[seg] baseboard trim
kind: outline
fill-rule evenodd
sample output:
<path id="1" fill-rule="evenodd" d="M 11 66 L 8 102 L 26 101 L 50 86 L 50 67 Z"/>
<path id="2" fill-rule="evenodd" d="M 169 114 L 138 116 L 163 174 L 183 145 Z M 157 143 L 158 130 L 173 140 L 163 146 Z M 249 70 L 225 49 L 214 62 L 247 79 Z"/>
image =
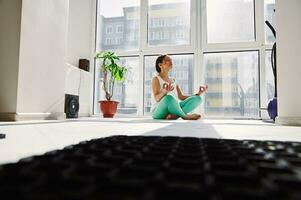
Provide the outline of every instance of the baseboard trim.
<path id="1" fill-rule="evenodd" d="M 47 119 L 52 120 L 65 120 L 66 118 L 66 113 L 62 112 L 52 112 L 48 117 Z"/>
<path id="2" fill-rule="evenodd" d="M 4 112 L 5 113 L 0 113 L 0 121 L 17 121 L 15 120 L 16 114 L 17 113 Z"/>
<path id="3" fill-rule="evenodd" d="M 0 113 L 0 120 L 3 121 L 19 121 L 36 120 L 62 120 L 66 119 L 66 114 L 62 112 L 57 112 L 53 113 Z"/>
<path id="4" fill-rule="evenodd" d="M 89 117 L 92 116 L 88 113 L 80 113 L 79 112 L 78 117 Z"/>
<path id="5" fill-rule="evenodd" d="M 295 126 L 301 126 L 301 117 L 277 117 L 276 120 L 276 124 L 282 125 Z"/>

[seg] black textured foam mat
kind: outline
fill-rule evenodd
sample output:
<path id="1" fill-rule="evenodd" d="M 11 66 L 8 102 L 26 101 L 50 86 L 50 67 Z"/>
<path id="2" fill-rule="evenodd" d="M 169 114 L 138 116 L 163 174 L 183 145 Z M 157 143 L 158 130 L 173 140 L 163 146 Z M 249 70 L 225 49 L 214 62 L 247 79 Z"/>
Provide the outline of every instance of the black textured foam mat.
<path id="1" fill-rule="evenodd" d="M 51 200 L 56 199 L 112 199 L 141 200 L 164 199 L 210 199 L 214 200 L 229 199 L 301 199 L 301 143 L 293 142 L 259 141 L 245 140 L 205 139 L 182 137 L 135 136 L 114 136 L 87 141 L 67 147 L 62 150 L 50 152 L 43 155 L 24 159 L 14 164 L 8 164 L 0 166 L 0 197 L 9 197 L 13 199 Z"/>

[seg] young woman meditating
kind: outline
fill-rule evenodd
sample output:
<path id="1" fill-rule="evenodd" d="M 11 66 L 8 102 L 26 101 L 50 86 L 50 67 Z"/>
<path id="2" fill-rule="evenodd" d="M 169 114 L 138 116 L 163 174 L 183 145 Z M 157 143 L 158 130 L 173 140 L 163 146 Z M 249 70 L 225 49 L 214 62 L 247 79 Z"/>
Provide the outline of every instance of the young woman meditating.
<path id="1" fill-rule="evenodd" d="M 187 114 L 194 110 L 201 103 L 201 99 L 200 95 L 204 93 L 208 89 L 208 85 L 200 86 L 199 91 L 194 95 L 190 96 L 186 96 L 182 93 L 181 89 L 174 78 L 169 77 L 169 73 L 172 68 L 172 59 L 167 55 L 162 55 L 157 58 L 156 63 L 156 70 L 158 73 L 158 75 L 152 78 L 152 104 L 151 111 L 153 119 L 177 119 L 180 117 L 185 120 L 196 120 L 202 117 L 198 114 Z"/>

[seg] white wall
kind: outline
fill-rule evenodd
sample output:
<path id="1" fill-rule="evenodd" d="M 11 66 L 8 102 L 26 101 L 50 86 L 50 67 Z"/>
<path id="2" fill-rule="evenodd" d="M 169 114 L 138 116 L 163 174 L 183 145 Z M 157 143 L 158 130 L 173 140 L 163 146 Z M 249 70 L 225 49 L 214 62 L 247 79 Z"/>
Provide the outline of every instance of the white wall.
<path id="1" fill-rule="evenodd" d="M 301 88 L 300 90 L 301 82 L 301 28 L 300 24 L 301 18 L 301 0 L 278 0 L 276 1 L 277 35 L 277 65 L 278 97 L 278 114 L 277 123 L 291 125 L 301 125 Z"/>
<path id="2" fill-rule="evenodd" d="M 20 31 L 21 21 L 21 12 L 22 0 L 0 0 L 0 118 L 8 118 L 7 114 L 13 117 L 16 111 L 17 93 L 18 74 L 19 52 Z"/>
<path id="3" fill-rule="evenodd" d="M 80 81 L 80 116 L 86 116 L 90 114 L 92 109 L 93 83 L 93 37 L 94 28 L 92 24 L 95 17 L 95 8 L 96 0 L 53 0 L 0 0 L 0 70 L 0 119 L 9 115 L 13 119 L 17 120 L 39 118 L 55 118 L 64 116 L 64 107 L 65 93 L 78 95 L 78 85 Z M 90 73 L 85 72 L 78 69 L 78 61 L 81 57 L 91 60 Z M 76 67 L 69 65 L 65 63 L 70 63 Z M 81 81 L 79 79 L 81 74 Z"/>
<path id="4" fill-rule="evenodd" d="M 68 37 L 68 49 L 67 53 L 66 76 L 66 87 L 65 92 L 68 94 L 79 95 L 79 104 L 80 102 L 79 116 L 89 116 L 91 113 L 93 105 L 92 99 L 93 93 L 93 36 L 94 30 L 93 23 L 93 19 L 95 16 L 95 0 L 70 0 L 69 5 L 69 14 Z M 90 72 L 88 73 L 78 68 L 78 62 L 80 58 L 90 59 Z"/>
<path id="5" fill-rule="evenodd" d="M 78 66 L 78 60 L 81 58 L 91 59 L 92 43 L 92 14 L 93 4 L 94 0 L 70 0 L 69 7 L 69 14 L 68 37 L 68 46 L 67 61 L 74 66 Z"/>
<path id="6" fill-rule="evenodd" d="M 32 114 L 40 115 L 57 114 L 61 117 L 64 111 L 65 77 L 65 68 L 67 44 L 68 16 L 69 0 L 23 0 L 22 13 L 21 34 L 19 72 L 18 93 L 17 110 L 18 114 L 17 118 L 22 118 L 23 115 Z"/>
<path id="7" fill-rule="evenodd" d="M 93 74 L 80 69 L 67 63 L 66 68 L 66 81 L 65 88 L 66 86 L 65 93 L 68 94 L 79 95 L 79 104 L 80 106 L 79 111 L 79 115 L 80 117 L 85 116 L 90 116 L 90 112 L 92 108 L 91 99 L 92 89 L 91 85 L 93 84 Z"/>

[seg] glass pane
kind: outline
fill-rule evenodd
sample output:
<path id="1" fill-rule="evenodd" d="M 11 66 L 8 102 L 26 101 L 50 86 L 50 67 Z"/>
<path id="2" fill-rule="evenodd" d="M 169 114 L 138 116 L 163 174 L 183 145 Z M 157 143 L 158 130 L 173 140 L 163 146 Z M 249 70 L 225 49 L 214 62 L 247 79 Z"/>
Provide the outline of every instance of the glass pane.
<path id="1" fill-rule="evenodd" d="M 125 66 L 128 70 L 125 81 L 122 83 L 116 81 L 115 83 L 115 87 L 113 96 L 112 100 L 114 100 L 119 101 L 117 113 L 122 114 L 137 114 L 137 110 L 139 98 L 138 99 L 139 94 L 138 92 L 139 90 L 138 85 L 139 87 L 138 80 L 139 82 L 138 75 L 139 59 L 136 57 L 129 57 L 125 58 L 120 58 L 119 64 Z M 100 112 L 98 102 L 98 100 L 104 100 L 105 98 L 105 94 L 103 90 L 102 89 L 102 74 L 100 70 L 98 70 L 98 75 L 96 83 L 96 98 L 95 113 L 99 113 Z M 98 61 L 97 66 L 99 66 L 100 62 L 101 61 Z"/>
<path id="2" fill-rule="evenodd" d="M 175 78 L 177 82 L 184 94 L 189 95 L 193 94 L 192 88 L 193 90 L 193 56 L 191 55 L 170 55 L 173 61 L 173 68 L 170 73 L 170 76 Z M 144 111 L 146 116 L 150 113 L 151 105 L 151 95 L 152 91 L 151 82 L 153 76 L 157 75 L 157 73 L 155 69 L 155 62 L 157 58 L 157 56 L 149 56 L 145 57 L 145 80 L 144 89 L 145 93 L 144 104 Z"/>
<path id="3" fill-rule="evenodd" d="M 139 30 L 140 16 L 139 12 L 140 6 L 140 0 L 126 0 L 128 1 L 120 0 L 114 0 L 113 4 L 111 0 L 99 0 L 98 7 L 97 37 L 97 51 L 108 50 L 116 50 L 120 51 L 125 50 L 137 50 L 139 43 Z"/>
<path id="4" fill-rule="evenodd" d="M 190 43 L 190 0 L 149 0 L 148 31 L 148 44 L 152 46 L 167 45 L 181 45 Z"/>
<path id="5" fill-rule="evenodd" d="M 254 0 L 208 0 L 206 1 L 207 11 L 207 39 L 208 43 L 218 43 L 241 42 L 246 42 L 255 41 L 254 18 Z"/>
<path id="6" fill-rule="evenodd" d="M 259 96 L 258 63 L 258 52 L 232 52 L 230 53 L 209 53 L 204 55 L 205 69 L 205 81 L 209 87 L 208 91 L 205 96 L 205 111 L 206 115 L 215 116 L 231 116 L 235 117 L 242 116 L 254 117 L 259 115 Z"/>
<path id="7" fill-rule="evenodd" d="M 274 77 L 272 69 L 271 60 L 271 51 L 266 51 L 265 56 L 265 66 L 266 82 L 267 92 L 267 100 L 266 105 L 267 105 L 269 100 L 270 100 L 274 97 L 275 89 L 274 81 Z"/>
<path id="8" fill-rule="evenodd" d="M 275 9 L 275 0 L 265 0 L 265 20 L 268 20 L 272 25 L 276 30 L 275 24 L 276 26 Z M 271 44 L 275 42 L 275 38 L 271 30 L 265 24 L 265 36 L 266 44 Z"/>

